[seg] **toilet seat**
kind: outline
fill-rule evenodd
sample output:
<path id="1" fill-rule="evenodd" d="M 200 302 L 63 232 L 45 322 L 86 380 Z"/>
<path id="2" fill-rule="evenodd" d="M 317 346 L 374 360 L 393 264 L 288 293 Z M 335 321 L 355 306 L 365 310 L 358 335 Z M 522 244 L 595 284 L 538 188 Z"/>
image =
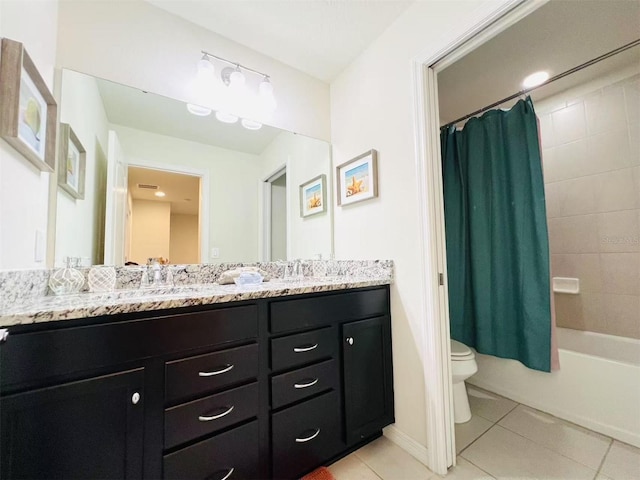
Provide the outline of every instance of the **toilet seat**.
<path id="1" fill-rule="evenodd" d="M 451 361 L 463 361 L 474 360 L 475 356 L 472 350 L 467 346 L 462 343 L 455 340 L 451 339 Z"/>

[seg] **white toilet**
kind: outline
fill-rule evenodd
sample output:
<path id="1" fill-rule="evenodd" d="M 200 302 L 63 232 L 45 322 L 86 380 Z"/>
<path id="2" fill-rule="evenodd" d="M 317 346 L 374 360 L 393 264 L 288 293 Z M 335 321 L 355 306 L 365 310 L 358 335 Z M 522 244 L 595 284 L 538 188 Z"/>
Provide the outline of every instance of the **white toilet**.
<path id="1" fill-rule="evenodd" d="M 464 381 L 477 372 L 478 368 L 473 351 L 461 342 L 451 339 L 451 359 L 454 411 L 454 419 L 455 423 L 465 423 L 471 419 L 471 413 Z"/>

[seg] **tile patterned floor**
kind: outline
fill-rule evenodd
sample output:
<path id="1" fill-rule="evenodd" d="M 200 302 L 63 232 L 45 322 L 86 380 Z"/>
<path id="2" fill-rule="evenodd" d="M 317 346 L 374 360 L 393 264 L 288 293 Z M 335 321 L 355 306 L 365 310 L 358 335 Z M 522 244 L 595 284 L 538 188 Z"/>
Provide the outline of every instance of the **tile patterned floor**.
<path id="1" fill-rule="evenodd" d="M 471 421 L 456 426 L 457 467 L 450 469 L 446 477 L 436 475 L 409 454 L 384 437 L 378 439 L 332 465 L 329 468 L 337 480 L 435 480 L 443 478 L 454 480 L 484 480 L 489 479 L 512 480 L 640 480 L 640 449 L 633 447 L 476 387 L 468 385 L 468 393 L 473 416 Z"/>

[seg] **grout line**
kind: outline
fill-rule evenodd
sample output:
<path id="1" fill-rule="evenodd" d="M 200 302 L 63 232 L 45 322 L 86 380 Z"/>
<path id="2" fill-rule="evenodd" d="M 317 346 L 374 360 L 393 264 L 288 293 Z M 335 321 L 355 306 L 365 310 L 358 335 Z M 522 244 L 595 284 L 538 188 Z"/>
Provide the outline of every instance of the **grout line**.
<path id="1" fill-rule="evenodd" d="M 497 477 L 496 477 L 489 472 L 485 470 L 479 466 L 472 462 L 472 461 L 465 457 L 460 457 L 462 458 L 469 463 L 480 470 L 481 471 L 486 474 L 493 479 L 497 479 Z"/>
<path id="2" fill-rule="evenodd" d="M 500 424 L 498 423 L 512 412 L 519 406 L 522 404 L 515 402 L 515 406 L 512 408 L 496 421 L 494 424 L 495 425 Z"/>
<path id="3" fill-rule="evenodd" d="M 366 462 L 364 458 L 360 457 L 358 454 L 359 449 L 354 452 L 353 453 L 358 460 L 377 477 L 381 480 L 386 480 L 375 471 L 373 467 L 372 467 Z M 362 448 L 365 446 L 361 447 Z"/>
<path id="4" fill-rule="evenodd" d="M 613 438 L 610 438 L 610 442 L 606 452 L 605 453 L 596 472 L 594 479 L 601 473 L 601 470 L 603 466 L 608 455 L 609 454 L 614 442 Z"/>
<path id="5" fill-rule="evenodd" d="M 475 443 L 488 432 L 496 426 L 497 424 L 493 423 L 488 429 L 483 432 L 476 438 L 459 452 L 457 455 L 461 455 L 470 447 Z"/>

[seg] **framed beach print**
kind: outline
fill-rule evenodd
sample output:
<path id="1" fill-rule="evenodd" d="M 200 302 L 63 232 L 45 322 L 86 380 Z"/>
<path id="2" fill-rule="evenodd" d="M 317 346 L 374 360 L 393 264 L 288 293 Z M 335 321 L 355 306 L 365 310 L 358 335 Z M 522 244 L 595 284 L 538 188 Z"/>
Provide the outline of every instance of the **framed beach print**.
<path id="1" fill-rule="evenodd" d="M 316 214 L 321 213 L 326 211 L 326 175 L 322 174 L 301 185 L 300 186 L 300 216 L 305 217 Z"/>
<path id="2" fill-rule="evenodd" d="M 84 199 L 85 189 L 86 161 L 86 152 L 72 128 L 68 124 L 60 123 L 60 145 L 58 159 L 58 185 L 76 199 Z"/>
<path id="3" fill-rule="evenodd" d="M 54 171 L 55 164 L 57 105 L 35 65 L 21 43 L 3 37 L 0 47 L 0 136 L 42 171 Z"/>
<path id="4" fill-rule="evenodd" d="M 378 196 L 377 165 L 377 154 L 376 150 L 370 150 L 355 158 L 336 167 L 337 183 L 337 200 L 338 204 L 343 206 Z"/>

